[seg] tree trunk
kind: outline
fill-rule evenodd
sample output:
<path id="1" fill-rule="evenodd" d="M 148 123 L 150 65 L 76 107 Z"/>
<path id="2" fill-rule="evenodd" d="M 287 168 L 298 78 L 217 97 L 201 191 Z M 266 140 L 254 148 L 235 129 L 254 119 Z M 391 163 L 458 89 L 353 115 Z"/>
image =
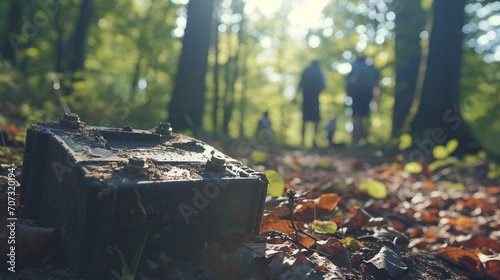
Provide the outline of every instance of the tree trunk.
<path id="1" fill-rule="evenodd" d="M 215 23 L 212 29 L 214 41 L 214 58 L 215 62 L 213 68 L 213 81 L 214 85 L 213 94 L 214 94 L 212 106 L 212 119 L 213 127 L 212 132 L 214 135 L 217 134 L 218 128 L 218 120 L 219 98 L 219 71 L 220 67 L 219 60 L 219 33 L 218 28 L 219 22 L 216 20 L 214 20 Z"/>
<path id="2" fill-rule="evenodd" d="M 415 94 L 422 50 L 420 44 L 420 38 L 419 34 L 424 30 L 426 19 L 425 11 L 421 7 L 421 1 L 407 1 L 404 6 L 397 5 L 393 8 L 396 15 L 396 27 L 395 31 L 396 35 L 395 45 L 396 69 L 395 103 L 393 108 L 392 129 L 391 137 L 396 137 L 400 135 L 403 128 L 404 121 L 410 109 Z"/>
<path id="3" fill-rule="evenodd" d="M 239 45 L 236 48 L 236 53 L 234 56 L 230 56 L 225 66 L 225 89 L 223 101 L 224 102 L 223 106 L 224 110 L 223 115 L 222 132 L 225 136 L 229 134 L 229 124 L 234 106 L 234 85 L 236 80 L 238 68 L 238 59 Z M 230 44 L 229 51 L 231 52 L 232 48 Z M 231 44 L 231 40 L 227 41 Z"/>
<path id="4" fill-rule="evenodd" d="M 63 25 L 61 21 L 61 13 L 57 13 L 54 17 L 55 19 L 54 23 L 56 32 L 57 32 L 57 38 L 55 46 L 56 51 L 55 56 L 55 71 L 59 73 L 65 72 L 64 71 L 63 66 L 64 56 L 65 58 L 64 45 L 64 30 Z"/>
<path id="5" fill-rule="evenodd" d="M 459 141 L 461 149 L 468 147 L 472 140 L 460 112 L 459 103 L 459 87 L 463 37 L 462 30 L 465 18 L 464 6 L 467 0 L 435 0 L 433 6 L 434 18 L 429 45 L 429 54 L 421 101 L 415 118 L 412 123 L 412 132 L 418 134 L 431 128 L 429 139 L 432 139 L 433 145 L 442 144 L 453 138 Z"/>
<path id="6" fill-rule="evenodd" d="M 22 1 L 16 0 L 12 0 L 10 10 L 10 16 L 5 34 L 4 41 L 1 47 L 1 53 L 4 59 L 10 61 L 12 65 L 16 66 L 16 52 L 19 48 L 21 43 L 22 33 L 22 25 L 23 5 Z"/>
<path id="7" fill-rule="evenodd" d="M 169 106 L 169 119 L 174 129 L 179 130 L 191 129 L 194 133 L 201 128 L 205 101 L 205 77 L 207 70 L 207 57 L 209 48 L 210 30 L 214 0 L 190 0 L 187 9 L 188 18 L 183 41 L 183 45 L 175 84 L 172 97 Z"/>
<path id="8" fill-rule="evenodd" d="M 88 31 L 91 20 L 94 10 L 93 0 L 83 0 L 83 1 L 80 7 L 80 15 L 72 37 L 71 45 L 71 50 L 69 58 L 68 66 L 68 70 L 74 73 L 75 72 L 84 69 L 84 64 L 86 57 L 86 52 Z"/>
<path id="9" fill-rule="evenodd" d="M 241 48 L 241 79 L 242 77 L 239 105 L 239 111 L 240 115 L 239 124 L 239 138 L 244 138 L 245 134 L 245 129 L 244 122 L 246 114 L 247 98 L 246 94 L 248 81 L 247 72 L 248 63 L 247 59 L 250 52 L 250 49 L 246 40 L 245 34 L 246 28 L 245 30 L 246 24 L 246 17 L 242 12 L 242 19 L 240 28 L 239 32 Z"/>
<path id="10" fill-rule="evenodd" d="M 140 72 L 141 68 L 141 63 L 143 56 L 143 54 L 141 50 L 139 50 L 140 52 L 138 57 L 134 68 L 134 72 L 132 77 L 132 81 L 130 87 L 130 99 L 133 100 L 136 98 L 137 89 L 138 85 Z"/>

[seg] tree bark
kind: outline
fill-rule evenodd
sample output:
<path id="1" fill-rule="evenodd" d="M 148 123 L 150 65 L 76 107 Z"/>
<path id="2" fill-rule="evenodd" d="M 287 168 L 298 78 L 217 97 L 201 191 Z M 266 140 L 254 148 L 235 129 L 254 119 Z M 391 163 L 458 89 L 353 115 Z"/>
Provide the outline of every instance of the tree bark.
<path id="1" fill-rule="evenodd" d="M 407 1 L 404 6 L 399 4 L 393 8 L 396 15 L 396 27 L 395 31 L 396 35 L 395 43 L 396 71 L 395 104 L 393 109 L 392 126 L 391 136 L 396 137 L 401 134 L 403 127 L 404 121 L 409 111 L 414 98 L 417 85 L 417 80 L 420 64 L 422 49 L 420 45 L 420 38 L 419 34 L 424 30 L 426 19 L 426 15 L 424 11 L 421 7 L 420 1 Z"/>
<path id="2" fill-rule="evenodd" d="M 89 27 L 90 23 L 94 10 L 93 0 L 83 0 L 83 1 L 80 7 L 80 13 L 78 21 L 72 37 L 71 48 L 71 53 L 69 57 L 68 70 L 74 73 L 75 72 L 84 69 L 84 64 L 86 57 L 86 52 L 88 32 Z"/>
<path id="3" fill-rule="evenodd" d="M 427 130 L 431 130 L 429 137 L 443 130 L 445 136 L 439 137 L 442 143 L 434 143 L 435 145 L 442 144 L 446 141 L 453 138 L 458 140 L 462 151 L 472 143 L 472 139 L 462 117 L 459 106 L 459 87 L 463 40 L 462 29 L 465 19 L 464 9 L 466 0 L 435 0 L 433 5 L 434 18 L 429 45 L 429 54 L 421 101 L 416 116 L 412 123 L 412 132 L 417 135 Z"/>
<path id="4" fill-rule="evenodd" d="M 219 60 L 219 33 L 218 28 L 219 22 L 216 20 L 214 20 L 215 23 L 212 29 L 214 42 L 213 41 L 214 47 L 214 58 L 215 62 L 213 68 L 213 81 L 214 87 L 213 91 L 214 97 L 213 95 L 212 112 L 212 119 L 213 127 L 212 132 L 214 135 L 217 134 L 218 128 L 218 120 L 219 98 L 219 71 L 220 67 Z"/>
<path id="5" fill-rule="evenodd" d="M 169 120 L 173 128 L 177 130 L 182 130 L 189 129 L 195 133 L 202 125 L 202 119 L 205 101 L 205 77 L 207 70 L 207 57 L 209 48 L 210 30 L 214 0 L 189 0 L 187 11 L 188 18 L 183 39 L 183 45 L 175 84 L 172 97 L 169 106 Z"/>
<path id="6" fill-rule="evenodd" d="M 5 34 L 4 41 L 1 47 L 1 53 L 4 59 L 10 61 L 12 65 L 16 66 L 16 53 L 21 43 L 20 41 L 22 33 L 21 29 L 22 27 L 22 21 L 21 21 L 23 13 L 23 2 L 18 0 L 12 0 L 10 10 L 10 16 Z"/>

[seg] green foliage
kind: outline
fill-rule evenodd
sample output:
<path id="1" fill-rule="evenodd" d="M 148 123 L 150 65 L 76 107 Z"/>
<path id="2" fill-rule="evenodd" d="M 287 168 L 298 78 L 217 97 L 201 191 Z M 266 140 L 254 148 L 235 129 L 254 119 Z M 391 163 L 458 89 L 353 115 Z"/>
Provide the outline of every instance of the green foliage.
<path id="1" fill-rule="evenodd" d="M 498 166 L 494 163 L 490 163 L 488 166 L 487 178 L 492 180 L 500 177 L 500 166 Z"/>
<path id="2" fill-rule="evenodd" d="M 281 196 L 283 194 L 284 188 L 285 186 L 283 177 L 277 172 L 273 170 L 266 170 L 265 173 L 269 181 L 269 184 L 267 189 L 267 193 L 272 196 L 275 197 Z"/>
<path id="3" fill-rule="evenodd" d="M 6 147 L 0 146 L 0 164 L 4 164 L 21 163 L 23 159 L 23 154 L 21 149 L 21 151 L 17 150 L 17 151 L 9 147 Z"/>
<path id="4" fill-rule="evenodd" d="M 436 160 L 433 162 L 429 164 L 428 168 L 430 171 L 434 171 L 437 169 L 457 162 L 457 159 L 455 158 L 450 157 L 453 152 L 457 149 L 459 142 L 455 139 L 450 139 L 445 146 L 441 145 L 436 145 L 433 149 L 432 154 L 433 152 L 433 156 Z"/>
<path id="5" fill-rule="evenodd" d="M 334 234 L 337 230 L 337 224 L 333 221 L 326 221 L 314 220 L 311 224 L 311 229 L 315 232 L 321 234 Z"/>
<path id="6" fill-rule="evenodd" d="M 322 126 L 334 114 L 337 120 L 336 143 L 350 143 L 351 135 L 346 129 L 353 122 L 344 103 L 346 71 L 341 70 L 361 54 L 371 56 L 382 77 L 382 96 L 379 108 L 371 113 L 367 140 L 377 143 L 388 141 L 391 128 L 391 116 L 394 103 L 394 28 L 385 29 L 394 22 L 388 15 L 392 8 L 354 1 L 329 1 L 323 9 L 319 22 L 309 28 L 303 23 L 291 24 L 293 10 L 308 3 L 296 0 L 288 1 L 272 14 L 265 14 L 245 0 L 218 1 L 215 16 L 219 23 L 220 105 L 213 113 L 214 92 L 213 69 L 215 60 L 213 48 L 209 56 L 204 127 L 208 131 L 213 127 L 211 115 L 215 112 L 220 123 L 224 113 L 223 93 L 228 85 L 222 77 L 234 73 L 234 69 L 225 69 L 224 65 L 238 54 L 236 41 L 240 38 L 238 67 L 239 75 L 235 82 L 234 107 L 229 126 L 229 137 L 252 137 L 262 112 L 268 110 L 275 130 L 274 143 L 292 145 L 300 144 L 301 107 L 292 103 L 301 70 L 313 59 L 318 59 L 327 76 L 327 87 L 320 95 Z M 186 7 L 180 1 L 158 0 L 131 1 L 125 0 L 109 1 L 95 0 L 95 11 L 88 34 L 85 70 L 72 74 L 65 69 L 68 51 L 62 52 L 62 69 L 58 69 L 57 60 L 60 53 L 57 44 L 60 39 L 67 50 L 79 16 L 80 0 L 57 1 L 60 11 L 56 16 L 49 16 L 46 25 L 38 30 L 32 38 L 25 37 L 16 54 L 17 61 L 15 65 L 0 58 L 0 108 L 3 114 L 31 123 L 41 121 L 56 121 L 63 113 L 61 102 L 65 102 L 89 124 L 116 126 L 129 124 L 137 128 L 149 128 L 167 118 L 166 108 L 173 88 L 181 44 L 181 35 L 185 22 Z M 462 85 L 461 108 L 468 125 L 480 143 L 489 153 L 500 154 L 496 141 L 500 136 L 499 94 L 500 90 L 498 64 L 484 61 L 487 54 L 491 58 L 491 49 L 481 54 L 466 46 L 465 51 Z M 2 1 L 0 7 L 0 34 L 7 32 L 10 1 Z M 44 12 L 39 6 L 27 1 L 22 15 L 30 21 L 34 14 Z M 493 26 L 466 34 L 466 42 L 486 34 Z M 60 79 L 64 101 L 57 99 L 54 76 Z M 411 138 L 403 134 L 399 146 L 401 150 L 411 147 Z M 470 22 L 476 24 L 495 14 L 480 17 L 469 11 Z M 327 146 L 325 129 L 320 129 L 318 146 Z M 420 3 L 429 12 L 431 1 L 426 0 Z M 244 3 L 249 14 L 240 14 Z M 319 39 L 319 46 L 311 43 Z M 302 21 L 309 16 L 297 17 Z M 310 133 L 306 142 L 311 144 Z M 485 1 L 481 6 L 490 5 Z"/>
<path id="7" fill-rule="evenodd" d="M 465 191 L 466 189 L 463 183 L 456 183 L 449 181 L 441 181 L 439 183 L 450 189 L 452 189 L 458 191 Z"/>
<path id="8" fill-rule="evenodd" d="M 400 141 L 398 146 L 399 150 L 404 150 L 410 148 L 412 145 L 412 136 L 409 134 L 405 134 L 407 133 L 400 135 Z"/>
<path id="9" fill-rule="evenodd" d="M 367 192 L 369 196 L 370 196 L 376 199 L 384 199 L 387 195 L 387 190 L 386 186 L 382 182 L 374 180 L 369 180 L 360 183 L 358 188 Z"/>
<path id="10" fill-rule="evenodd" d="M 411 174 L 417 174 L 421 173 L 423 169 L 422 165 L 416 162 L 410 162 L 406 164 L 405 163 L 404 170 L 405 171 Z"/>
<path id="11" fill-rule="evenodd" d="M 262 164 L 266 162 L 267 160 L 267 155 L 265 152 L 257 150 L 253 150 L 255 151 L 252 151 L 251 157 L 254 164 Z"/>

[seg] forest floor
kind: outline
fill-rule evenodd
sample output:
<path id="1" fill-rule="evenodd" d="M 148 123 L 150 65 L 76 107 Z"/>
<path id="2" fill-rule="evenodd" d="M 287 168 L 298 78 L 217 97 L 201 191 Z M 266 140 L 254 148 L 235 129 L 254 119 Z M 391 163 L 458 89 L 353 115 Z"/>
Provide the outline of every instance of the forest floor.
<path id="1" fill-rule="evenodd" d="M 397 152 L 385 152 L 371 147 L 304 149 L 266 145 L 257 152 L 253 149 L 243 149 L 240 141 L 213 141 L 209 143 L 232 157 L 259 171 L 266 171 L 271 182 L 270 188 L 282 196 L 267 198 L 259 236 L 239 243 L 226 240 L 208 245 L 196 263 L 180 263 L 165 257 L 156 262 L 148 261 L 148 269 L 138 271 L 135 279 L 437 279 L 500 279 L 500 185 L 497 180 L 487 179 L 488 161 L 480 157 L 461 165 L 454 161 L 431 172 L 425 163 L 408 165 L 404 155 Z M 29 239 L 31 252 L 19 252 L 34 260 L 32 265 L 15 273 L 1 272 L 0 279 L 76 279 L 62 263 L 56 252 L 45 252 L 47 245 L 55 242 L 49 231 L 36 232 L 36 242 Z M 0 184 L 5 188 L 10 168 L 15 168 L 16 181 L 21 181 L 21 166 L 5 164 L 0 166 Z M 6 247 L 4 242 L 1 260 L 5 263 Z M 4 221 L 7 214 L 2 203 L 1 217 Z M 118 273 L 113 279 L 134 279 L 121 277 Z M 252 142 L 245 142 L 246 147 L 251 147 Z M 22 149 L 17 149 L 15 153 L 22 153 Z M 0 239 L 7 236 L 4 231 Z"/>

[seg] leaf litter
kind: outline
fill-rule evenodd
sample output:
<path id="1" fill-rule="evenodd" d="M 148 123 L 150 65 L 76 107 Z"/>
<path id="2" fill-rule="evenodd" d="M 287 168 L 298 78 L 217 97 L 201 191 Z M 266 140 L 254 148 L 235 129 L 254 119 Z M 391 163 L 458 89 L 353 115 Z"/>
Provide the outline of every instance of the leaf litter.
<path id="1" fill-rule="evenodd" d="M 499 202 L 500 188 L 498 181 L 484 180 L 473 171 L 459 180 L 447 168 L 432 170 L 423 162 L 408 164 L 401 155 L 384 158 L 371 155 L 367 157 L 354 157 L 338 152 L 316 150 L 312 151 L 271 150 L 259 153 L 248 154 L 247 164 L 274 177 L 274 185 L 266 201 L 260 232 L 258 238 L 246 239 L 244 243 L 221 240 L 208 245 L 196 263 L 183 263 L 175 261 L 164 255 L 155 261 L 146 260 L 147 266 L 140 269 L 137 279 L 283 279 L 500 279 L 500 219 Z M 50 241 L 50 230 L 40 229 L 31 237 L 27 235 L 28 241 L 38 240 L 41 248 Z M 72 279 L 66 275 L 60 279 Z M 44 276 L 52 275 L 45 271 Z"/>

